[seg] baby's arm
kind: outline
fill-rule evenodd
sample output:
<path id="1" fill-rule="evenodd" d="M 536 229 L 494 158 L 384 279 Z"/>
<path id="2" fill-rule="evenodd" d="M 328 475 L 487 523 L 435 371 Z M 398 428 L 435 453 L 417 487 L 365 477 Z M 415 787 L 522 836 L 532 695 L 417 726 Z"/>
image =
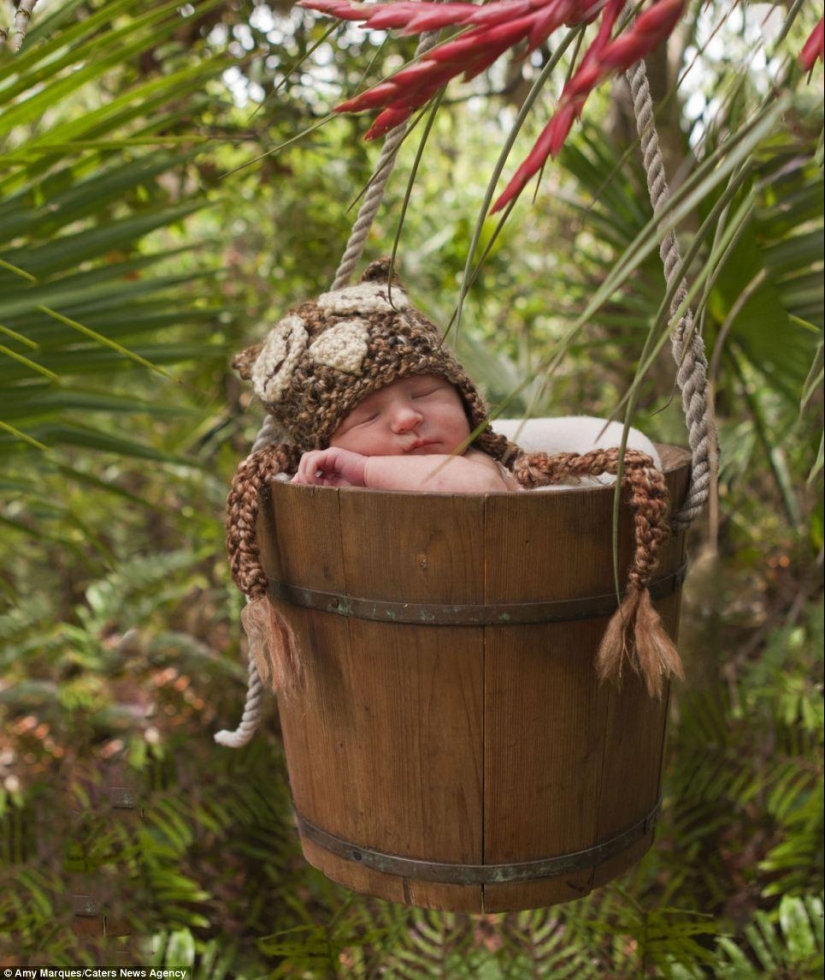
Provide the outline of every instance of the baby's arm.
<path id="1" fill-rule="evenodd" d="M 332 486 L 354 486 L 385 490 L 470 493 L 475 492 L 506 491 L 512 489 L 493 460 L 479 451 L 470 450 L 463 456 L 443 455 L 439 454 L 416 456 L 376 456 L 368 457 L 343 449 L 331 448 L 326 450 L 304 453 L 293 483 Z"/>
<path id="2" fill-rule="evenodd" d="M 365 486 L 375 489 L 432 492 L 477 493 L 510 490 L 497 465 L 491 458 L 480 452 L 472 450 L 462 456 L 436 454 L 416 456 L 375 456 L 367 458 L 365 470 Z"/>

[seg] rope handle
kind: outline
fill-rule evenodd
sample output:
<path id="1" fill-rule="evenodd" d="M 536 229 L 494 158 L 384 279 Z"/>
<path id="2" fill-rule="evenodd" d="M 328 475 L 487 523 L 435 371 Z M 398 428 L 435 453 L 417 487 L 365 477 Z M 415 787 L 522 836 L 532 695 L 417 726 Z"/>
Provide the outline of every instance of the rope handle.
<path id="1" fill-rule="evenodd" d="M 702 338 L 694 328 L 692 314 L 688 309 L 674 328 L 671 339 L 673 354 L 677 364 L 677 383 L 681 391 L 692 456 L 691 478 L 685 503 L 671 521 L 675 530 L 686 530 L 701 511 L 709 496 L 711 451 L 715 452 L 716 438 L 710 418 L 706 355 Z M 371 228 L 379 208 L 400 147 L 407 130 L 406 120 L 388 133 L 333 282 L 332 290 L 340 289 L 348 282 L 360 259 Z M 628 74 L 651 202 L 659 227 L 663 224 L 663 212 L 670 197 L 655 123 L 651 96 L 644 62 L 640 61 Z M 239 748 L 251 739 L 260 721 L 262 683 L 254 658 L 250 653 L 248 687 L 241 724 L 235 732 L 223 731 L 214 736 L 218 744 Z M 673 286 L 681 260 L 675 232 L 663 234 L 660 250 L 668 289 Z M 267 417 L 256 438 L 252 452 L 256 452 L 276 439 L 274 419 Z M 416 52 L 417 59 L 436 44 L 438 31 L 421 34 Z M 685 299 L 686 288 L 682 277 L 670 308 L 673 313 Z"/>
<path id="2" fill-rule="evenodd" d="M 337 290 L 346 285 L 360 260 L 373 223 L 379 209 L 402 142 L 409 127 L 406 120 L 386 135 L 375 169 L 334 278 L 331 290 Z M 217 743 L 228 747 L 237 748 L 249 743 L 260 722 L 262 681 L 252 651 L 250 651 L 248 685 L 241 723 L 235 731 L 224 730 L 214 735 Z M 272 416 L 267 416 L 256 438 L 249 458 L 278 438 L 277 424 Z M 424 32 L 420 37 L 415 54 L 416 60 L 436 44 L 439 31 Z M 255 602 L 248 597 L 247 603 Z"/>
<path id="3" fill-rule="evenodd" d="M 343 288 L 350 279 L 361 258 L 369 233 L 382 201 L 390 175 L 393 169 L 399 149 L 408 130 L 408 119 L 389 131 L 384 141 L 374 173 L 370 179 L 365 197 L 350 235 L 331 288 L 333 291 Z M 414 60 L 418 60 L 437 43 L 440 31 L 422 32 L 415 53 Z"/>
<path id="4" fill-rule="evenodd" d="M 681 510 L 671 519 L 675 530 L 686 530 L 701 511 L 709 496 L 711 476 L 711 455 L 716 453 L 716 432 L 711 420 L 708 392 L 707 361 L 703 339 L 694 326 L 692 311 L 688 307 L 671 333 L 672 352 L 677 365 L 677 383 L 680 388 L 692 455 L 691 477 L 686 498 Z M 661 149 L 655 124 L 652 100 L 644 61 L 639 61 L 627 74 L 630 85 L 637 128 L 640 138 L 649 195 L 660 233 L 664 225 L 664 213 L 670 197 Z M 662 232 L 660 247 L 667 289 L 673 288 L 679 276 L 671 305 L 671 315 L 675 314 L 686 298 L 687 292 L 683 275 L 679 277 L 681 255 L 675 231 Z"/>
<path id="5" fill-rule="evenodd" d="M 8 30 L 0 26 L 0 46 L 5 42 L 12 54 L 17 54 L 21 49 L 30 25 L 31 17 L 38 0 L 20 0 L 15 13 L 13 23 Z"/>

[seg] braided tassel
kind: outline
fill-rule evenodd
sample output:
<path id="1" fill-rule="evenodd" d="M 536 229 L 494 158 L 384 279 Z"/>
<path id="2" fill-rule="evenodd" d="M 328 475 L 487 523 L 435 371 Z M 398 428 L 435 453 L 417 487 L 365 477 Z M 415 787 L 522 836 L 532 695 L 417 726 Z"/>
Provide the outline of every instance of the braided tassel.
<path id="1" fill-rule="evenodd" d="M 684 681 L 684 671 L 678 651 L 664 629 L 659 616 L 652 604 L 648 590 L 630 586 L 621 605 L 609 622 L 596 656 L 596 670 L 601 681 L 610 680 L 620 687 L 623 664 L 627 661 L 643 678 L 650 696 L 661 700 L 667 681 L 674 677 Z"/>
<path id="2" fill-rule="evenodd" d="M 280 445 L 266 447 L 253 454 L 241 463 L 233 479 L 227 502 L 227 547 L 233 579 L 248 601 L 241 615 L 242 624 L 248 640 L 249 652 L 263 681 L 269 680 L 273 689 L 287 696 L 301 685 L 302 667 L 296 638 L 290 626 L 267 595 L 268 580 L 261 564 L 256 534 L 260 492 L 279 472 L 295 472 L 299 455 L 293 446 Z"/>
<path id="3" fill-rule="evenodd" d="M 635 526 L 635 547 L 633 563 L 628 574 L 628 587 L 623 601 L 609 623 L 598 650 L 595 665 L 600 681 L 610 680 L 619 687 L 625 663 L 642 676 L 651 697 L 661 699 L 667 682 L 672 676 L 684 680 L 684 672 L 679 654 L 667 634 L 651 601 L 648 586 L 658 561 L 658 552 L 668 535 L 667 512 L 667 490 L 663 475 L 655 467 L 650 457 L 636 450 L 626 450 L 623 456 L 624 480 L 631 487 Z M 619 449 L 600 450 L 584 454 L 566 453 L 551 455 L 544 453 L 522 454 L 515 462 L 514 475 L 521 484 L 528 488 L 578 480 L 607 473 L 617 475 L 621 457 Z"/>
<path id="4" fill-rule="evenodd" d="M 241 612 L 241 620 L 249 644 L 249 655 L 253 658 L 263 683 L 270 681 L 273 690 L 289 695 L 299 686 L 302 675 L 302 666 L 294 633 L 285 618 L 278 612 L 270 599 L 264 594 L 250 600 Z"/>

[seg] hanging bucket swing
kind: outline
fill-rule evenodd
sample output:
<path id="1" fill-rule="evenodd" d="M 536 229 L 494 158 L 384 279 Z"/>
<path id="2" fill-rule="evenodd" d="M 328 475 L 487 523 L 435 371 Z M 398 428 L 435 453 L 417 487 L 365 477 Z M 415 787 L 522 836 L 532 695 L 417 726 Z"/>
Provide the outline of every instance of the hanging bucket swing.
<path id="1" fill-rule="evenodd" d="M 264 680 L 276 689 L 297 825 L 305 858 L 331 879 L 355 891 L 410 905 L 476 913 L 526 909 L 579 899 L 633 865 L 651 846 L 659 810 L 670 680 L 682 671 L 675 649 L 685 558 L 685 531 L 707 498 L 710 445 L 703 346 L 686 313 L 672 335 L 693 452 L 658 445 L 656 461 L 633 445 L 571 453 L 522 449 L 489 424 L 486 407 L 431 323 L 409 304 L 404 289 L 383 263 L 374 263 L 356 286 L 348 286 L 397 151 L 404 124 L 389 134 L 331 292 L 292 310 L 261 343 L 235 359 L 270 413 L 250 456 L 239 466 L 229 498 L 228 540 L 233 576 L 249 601 L 243 618 L 250 645 L 250 681 L 244 715 L 237 732 L 218 732 L 217 742 L 236 747 L 249 741 L 258 723 Z M 479 447 L 528 493 L 410 493 L 289 483 L 304 451 L 325 448 L 341 419 L 370 392 L 410 375 L 435 375 L 455 386 Z M 658 216 L 668 197 L 654 131 L 649 124 L 649 93 L 641 62 L 631 76 L 654 209 Z M 675 236 L 663 235 L 662 252 L 674 310 L 685 306 Z M 617 556 L 614 547 L 614 487 L 593 480 L 603 473 L 622 479 Z"/>
<path id="2" fill-rule="evenodd" d="M 411 494 L 298 486 L 275 481 L 263 495 L 258 536 L 271 596 L 294 633 L 305 675 L 300 692 L 279 698 L 279 711 L 298 826 L 305 858 L 330 878 L 359 892 L 413 905 L 478 913 L 546 906 L 582 897 L 629 867 L 650 848 L 658 812 L 668 696 L 651 697 L 641 676 L 627 669 L 620 687 L 600 683 L 592 664 L 616 603 L 612 568 L 613 487 L 603 486 L 535 493 L 473 495 Z M 650 591 L 669 634 L 676 637 L 684 557 L 684 534 L 675 534 L 662 550 Z M 682 500 L 688 483 L 689 453 L 663 447 L 661 457 L 672 500 Z M 633 517 L 626 505 L 621 516 L 620 565 L 629 566 L 633 549 Z"/>

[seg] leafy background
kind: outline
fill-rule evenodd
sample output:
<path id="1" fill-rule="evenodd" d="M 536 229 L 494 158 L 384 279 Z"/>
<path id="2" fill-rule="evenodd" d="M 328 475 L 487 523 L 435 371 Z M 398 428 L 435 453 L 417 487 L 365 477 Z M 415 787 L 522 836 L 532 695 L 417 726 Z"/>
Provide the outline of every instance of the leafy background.
<path id="1" fill-rule="evenodd" d="M 211 734 L 239 719 L 245 682 L 236 595 L 223 560 L 222 517 L 226 485 L 261 423 L 260 413 L 228 369 L 230 354 L 258 337 L 288 304 L 330 284 L 377 150 L 361 142 L 367 119 L 327 116 L 336 102 L 409 58 L 413 42 L 336 28 L 287 2 L 40 0 L 21 52 L 0 51 L 0 582 L 4 605 L 0 621 L 0 928 L 4 965 L 141 963 L 190 967 L 195 977 L 814 977 L 823 966 L 822 276 L 823 272 L 822 65 L 806 78 L 794 60 L 818 16 L 811 4 L 693 3 L 672 42 L 648 64 L 694 302 L 708 345 L 722 453 L 718 490 L 691 537 L 692 571 L 686 586 L 681 645 L 690 680 L 674 695 L 663 813 L 656 847 L 632 872 L 578 903 L 518 914 L 474 917 L 413 910 L 350 895 L 305 865 L 296 843 L 276 714 L 271 705 L 255 742 L 237 753 L 216 747 Z M 500 227 L 479 215 L 499 148 L 549 50 L 525 62 L 511 57 L 471 84 L 450 87 L 424 150 L 400 233 L 401 266 L 418 303 L 442 323 L 451 320 L 468 260 L 475 273 L 457 340 L 461 357 L 495 403 L 510 398 L 506 412 L 621 414 L 633 395 L 636 424 L 662 441 L 685 442 L 669 352 L 639 363 L 647 340 L 666 348 L 662 277 L 623 83 L 597 94 L 561 156 Z M 422 130 L 410 135 L 367 247 L 366 259 L 392 249 Z M 507 171 L 546 121 L 562 72 L 534 107 Z M 12 23 L 13 3 L 3 0 L 0 27 Z"/>

